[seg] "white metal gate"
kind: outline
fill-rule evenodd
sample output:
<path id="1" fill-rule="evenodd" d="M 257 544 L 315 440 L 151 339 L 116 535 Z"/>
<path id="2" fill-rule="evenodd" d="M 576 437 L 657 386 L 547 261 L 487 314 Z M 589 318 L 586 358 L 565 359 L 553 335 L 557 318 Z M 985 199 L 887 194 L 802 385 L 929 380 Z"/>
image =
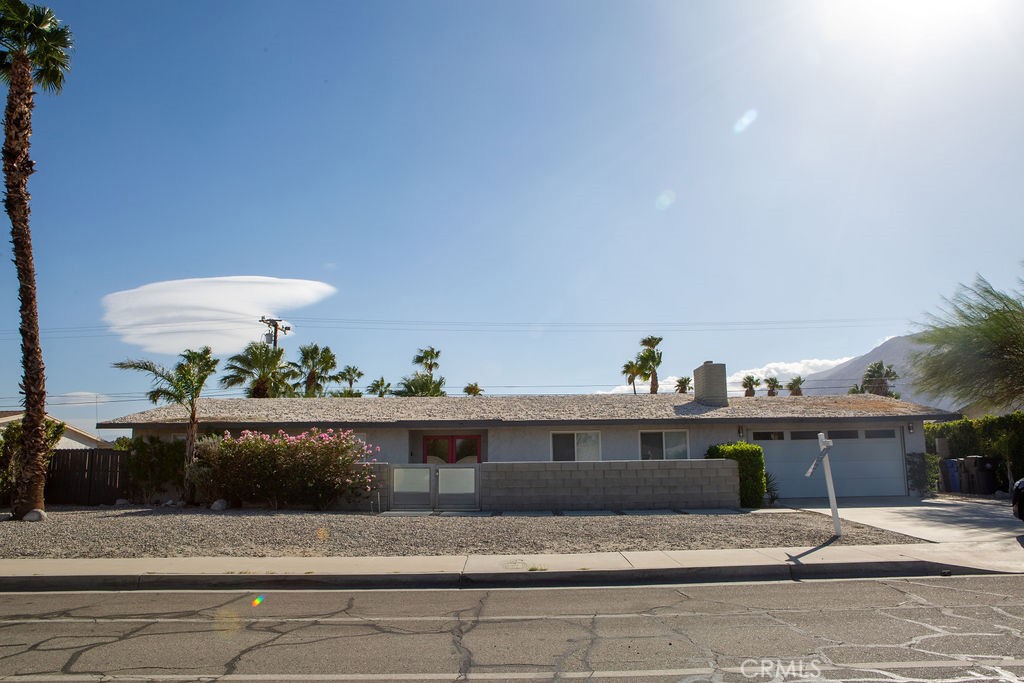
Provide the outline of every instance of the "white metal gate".
<path id="1" fill-rule="evenodd" d="M 391 510 L 479 510 L 478 482 L 479 474 L 477 465 L 430 464 L 411 464 L 407 465 L 392 465 Z"/>

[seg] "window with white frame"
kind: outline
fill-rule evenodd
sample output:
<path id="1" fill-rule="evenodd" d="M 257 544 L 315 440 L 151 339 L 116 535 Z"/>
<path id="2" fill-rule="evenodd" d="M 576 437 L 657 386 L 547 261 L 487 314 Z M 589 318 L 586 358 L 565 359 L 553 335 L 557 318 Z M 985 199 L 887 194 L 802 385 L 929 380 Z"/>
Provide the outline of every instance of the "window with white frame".
<path id="1" fill-rule="evenodd" d="M 597 461 L 601 459 L 600 444 L 600 433 L 596 431 L 587 431 L 583 432 L 557 432 L 551 434 L 551 449 L 553 461 Z"/>
<path id="2" fill-rule="evenodd" d="M 684 430 L 673 431 L 640 432 L 640 460 L 688 459 L 688 432 Z"/>

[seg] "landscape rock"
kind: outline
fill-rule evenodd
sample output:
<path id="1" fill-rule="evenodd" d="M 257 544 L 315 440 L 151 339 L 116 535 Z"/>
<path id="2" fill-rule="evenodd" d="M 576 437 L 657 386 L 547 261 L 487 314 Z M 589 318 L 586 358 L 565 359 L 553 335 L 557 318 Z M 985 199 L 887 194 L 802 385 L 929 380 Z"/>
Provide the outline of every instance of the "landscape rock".
<path id="1" fill-rule="evenodd" d="M 212 511 L 225 511 L 228 507 L 228 502 L 224 499 L 218 499 L 209 506 Z"/>
<path id="2" fill-rule="evenodd" d="M 47 515 L 45 511 L 40 509 L 33 509 L 24 515 L 23 520 L 33 522 L 44 521 L 47 519 Z"/>
<path id="3" fill-rule="evenodd" d="M 122 498 L 118 498 L 115 502 L 115 506 L 125 506 L 130 505 L 130 501 L 126 499 Z"/>
<path id="4" fill-rule="evenodd" d="M 172 507 L 176 505 L 176 501 L 172 499 L 167 499 L 163 504 L 164 507 Z"/>

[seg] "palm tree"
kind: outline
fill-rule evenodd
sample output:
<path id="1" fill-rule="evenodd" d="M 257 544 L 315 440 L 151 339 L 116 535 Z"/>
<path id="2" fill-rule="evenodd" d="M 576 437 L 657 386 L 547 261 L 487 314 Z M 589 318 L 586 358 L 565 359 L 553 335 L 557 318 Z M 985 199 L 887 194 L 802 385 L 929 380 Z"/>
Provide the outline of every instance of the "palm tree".
<path id="1" fill-rule="evenodd" d="M 340 381 L 347 382 L 348 387 L 342 395 L 346 397 L 360 397 L 362 394 L 354 389 L 354 383 L 364 376 L 364 373 L 356 367 L 350 365 L 343 368 L 338 375 Z"/>
<path id="2" fill-rule="evenodd" d="M 0 5 L 0 78 L 9 85 L 4 118 L 3 170 L 5 185 L 4 207 L 11 221 L 11 239 L 19 286 L 19 305 L 23 377 L 21 382 L 25 409 L 18 481 L 13 504 L 13 517 L 20 520 L 32 509 L 44 509 L 44 492 L 47 462 L 45 422 L 45 369 L 40 342 L 36 282 L 30 226 L 30 196 L 27 185 L 35 166 L 29 155 L 35 86 L 47 92 L 60 93 L 70 66 L 69 53 L 73 46 L 70 28 L 61 25 L 50 8 L 28 5 L 20 0 L 1 0 Z"/>
<path id="3" fill-rule="evenodd" d="M 463 390 L 466 395 L 471 396 L 480 396 L 483 392 L 478 383 L 473 382 L 466 385 Z"/>
<path id="4" fill-rule="evenodd" d="M 639 341 L 643 349 L 638 353 L 637 361 L 641 366 L 643 370 L 640 376 L 645 381 L 650 380 L 650 394 L 657 394 L 659 388 L 657 370 L 662 361 L 662 352 L 655 348 L 663 341 L 663 337 L 653 336 L 648 336 Z"/>
<path id="5" fill-rule="evenodd" d="M 746 390 L 744 395 L 747 397 L 755 396 L 757 387 L 761 385 L 761 380 L 752 375 L 746 375 L 742 381 L 742 387 Z"/>
<path id="6" fill-rule="evenodd" d="M 889 382 L 899 379 L 899 375 L 894 370 L 892 365 L 885 366 L 883 361 L 879 360 L 869 365 L 864 373 L 860 387 L 854 386 L 849 393 L 867 393 L 898 398 L 897 394 L 891 390 Z M 855 387 L 859 391 L 852 391 Z"/>
<path id="7" fill-rule="evenodd" d="M 226 375 L 220 379 L 220 385 L 226 389 L 245 385 L 247 398 L 275 398 L 294 395 L 294 391 L 290 383 L 294 376 L 294 372 L 284 360 L 284 349 L 272 347 L 262 342 L 250 342 L 242 352 L 230 357 L 225 366 Z"/>
<path id="8" fill-rule="evenodd" d="M 172 369 L 168 369 L 148 360 L 136 360 L 130 359 L 112 364 L 114 368 L 144 372 L 152 375 L 152 387 L 146 397 L 154 404 L 162 402 L 174 403 L 183 407 L 188 414 L 188 426 L 186 434 L 186 447 L 184 469 L 186 497 L 191 499 L 192 491 L 188 466 L 195 461 L 195 448 L 199 421 L 197 408 L 201 393 L 208 378 L 214 374 L 219 360 L 213 357 L 210 347 L 205 346 L 198 350 L 187 349 L 179 355 L 180 360 Z"/>
<path id="9" fill-rule="evenodd" d="M 424 349 L 419 349 L 413 360 L 413 364 L 422 366 L 428 375 L 432 378 L 434 372 L 439 366 L 438 359 L 442 352 L 430 346 Z"/>
<path id="10" fill-rule="evenodd" d="M 692 377 L 687 376 L 677 378 L 676 383 L 675 389 L 676 393 L 686 394 L 691 390 L 692 384 Z"/>
<path id="11" fill-rule="evenodd" d="M 790 396 L 802 396 L 802 385 L 805 380 L 800 375 L 796 375 L 786 384 L 785 388 L 790 391 Z"/>
<path id="12" fill-rule="evenodd" d="M 632 386 L 634 394 L 637 395 L 635 381 L 642 371 L 642 369 L 635 359 L 623 364 L 621 371 L 622 375 L 626 377 L 628 383 Z"/>
<path id="13" fill-rule="evenodd" d="M 425 372 L 416 372 L 408 377 L 403 377 L 399 384 L 399 387 L 391 392 L 396 396 L 407 397 L 419 396 L 426 397 L 432 397 L 445 396 L 446 392 L 443 389 L 445 382 L 445 377 L 434 378 Z"/>
<path id="14" fill-rule="evenodd" d="M 298 393 L 307 398 L 322 397 L 326 394 L 326 384 L 341 380 L 335 372 L 337 365 L 335 354 L 328 345 L 321 349 L 318 344 L 313 343 L 299 347 L 299 361 L 287 363 L 296 380 L 292 385 L 293 389 Z"/>
<path id="15" fill-rule="evenodd" d="M 391 384 L 386 382 L 382 375 L 380 378 L 370 383 L 367 388 L 367 393 L 374 394 L 379 397 L 383 397 L 391 392 Z"/>
<path id="16" fill-rule="evenodd" d="M 983 408 L 1020 407 L 1024 401 L 1024 291 L 999 291 L 979 275 L 972 286 L 961 285 L 952 299 L 946 300 L 946 310 L 930 317 L 930 322 L 914 340 L 923 345 L 922 350 L 913 355 L 917 387 L 933 396 L 949 395 L 966 405 L 976 404 Z M 1024 279 L 1018 279 L 1018 286 L 1024 286 Z"/>
<path id="17" fill-rule="evenodd" d="M 764 380 L 765 385 L 767 388 L 767 396 L 775 396 L 778 394 L 778 390 L 782 388 L 782 384 L 777 377 L 769 377 Z"/>

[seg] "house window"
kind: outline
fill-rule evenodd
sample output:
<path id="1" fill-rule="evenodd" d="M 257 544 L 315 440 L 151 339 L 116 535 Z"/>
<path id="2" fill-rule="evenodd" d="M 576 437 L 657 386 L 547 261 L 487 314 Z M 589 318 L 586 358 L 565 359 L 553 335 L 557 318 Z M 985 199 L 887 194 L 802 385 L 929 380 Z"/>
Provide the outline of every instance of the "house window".
<path id="1" fill-rule="evenodd" d="M 682 429 L 681 431 L 647 432 L 640 432 L 640 460 L 688 459 L 688 432 Z"/>
<path id="2" fill-rule="evenodd" d="M 828 439 L 857 439 L 859 436 L 858 430 L 829 430 L 828 435 Z"/>
<path id="3" fill-rule="evenodd" d="M 865 431 L 865 439 L 892 439 L 896 438 L 896 433 L 894 429 L 869 429 Z"/>
<path id="4" fill-rule="evenodd" d="M 559 433 L 552 433 L 551 437 L 552 461 L 596 461 L 601 459 L 600 448 L 600 433 L 596 431 L 587 431 L 585 432 Z"/>
<path id="5" fill-rule="evenodd" d="M 765 441 L 784 440 L 784 432 L 780 431 L 755 431 L 753 434 L 753 441 Z"/>
<path id="6" fill-rule="evenodd" d="M 819 431 L 792 431 L 790 434 L 790 440 L 817 440 L 818 438 Z"/>

